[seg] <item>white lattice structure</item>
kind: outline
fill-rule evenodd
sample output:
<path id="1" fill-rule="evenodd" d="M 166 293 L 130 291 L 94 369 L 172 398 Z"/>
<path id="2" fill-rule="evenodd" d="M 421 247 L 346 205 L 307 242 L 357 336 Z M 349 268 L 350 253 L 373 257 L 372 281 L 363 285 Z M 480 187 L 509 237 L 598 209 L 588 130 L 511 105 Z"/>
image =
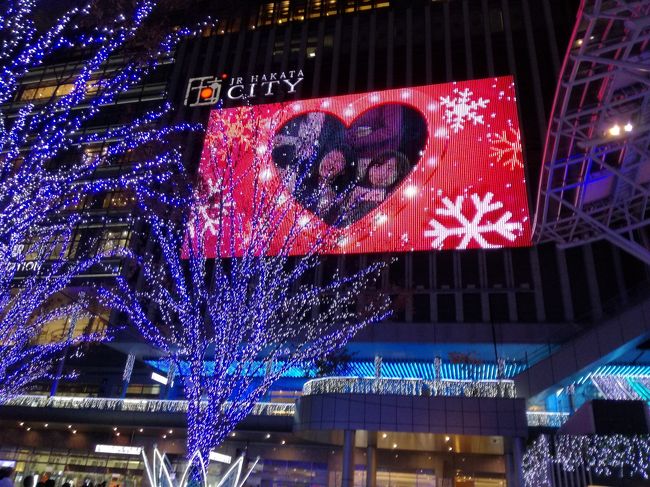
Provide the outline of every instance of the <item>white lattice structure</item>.
<path id="1" fill-rule="evenodd" d="M 647 0 L 633 1 L 583 0 L 560 77 L 546 142 L 535 220 L 535 237 L 537 241 L 554 241 L 565 248 L 605 238 L 644 261 L 650 264 L 650 247 L 642 238 L 642 231 L 650 222 L 648 202 L 650 191 L 650 5 Z"/>

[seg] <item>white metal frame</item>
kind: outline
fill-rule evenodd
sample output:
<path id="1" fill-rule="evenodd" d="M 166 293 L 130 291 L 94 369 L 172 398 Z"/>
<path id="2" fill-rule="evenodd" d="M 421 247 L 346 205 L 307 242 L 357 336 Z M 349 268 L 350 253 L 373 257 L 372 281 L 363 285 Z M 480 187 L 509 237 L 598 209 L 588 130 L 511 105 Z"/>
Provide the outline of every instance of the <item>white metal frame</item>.
<path id="1" fill-rule="evenodd" d="M 546 141 L 535 216 L 535 241 L 554 241 L 564 248 L 606 239 L 650 265 L 650 245 L 644 241 L 644 230 L 650 223 L 650 3 L 646 0 L 632 1 L 616 0 L 583 0 L 559 80 Z M 612 135 L 608 129 L 618 124 L 620 135 Z M 624 128 L 629 122 L 633 129 L 628 132 Z"/>

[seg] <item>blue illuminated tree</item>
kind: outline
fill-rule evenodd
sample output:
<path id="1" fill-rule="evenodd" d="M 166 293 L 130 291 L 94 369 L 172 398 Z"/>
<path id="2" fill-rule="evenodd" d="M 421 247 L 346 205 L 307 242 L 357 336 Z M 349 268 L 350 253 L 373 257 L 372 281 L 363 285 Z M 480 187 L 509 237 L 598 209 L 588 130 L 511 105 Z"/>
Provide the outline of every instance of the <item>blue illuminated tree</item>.
<path id="1" fill-rule="evenodd" d="M 83 343 L 100 341 L 106 338 L 106 329 L 87 332 L 75 328 L 76 322 L 89 315 L 86 300 L 77 298 L 63 304 L 53 299 L 68 286 L 71 280 L 92 267 L 101 265 L 102 254 L 96 254 L 92 257 L 73 261 L 67 258 L 66 253 L 71 242 L 71 229 L 64 226 L 51 226 L 35 234 L 33 240 L 25 242 L 14 248 L 13 254 L 0 256 L 0 362 L 0 404 L 25 390 L 35 382 L 46 379 L 53 379 L 53 366 L 59 359 L 62 353 Z M 45 327 L 53 321 L 62 319 L 71 320 L 68 330 L 51 342 L 37 343 Z M 64 374 L 64 377 L 71 377 L 75 374 Z"/>
<path id="2" fill-rule="evenodd" d="M 102 68 L 113 55 L 128 56 L 125 50 L 154 8 L 155 2 L 141 1 L 128 18 L 121 12 L 104 25 L 81 29 L 78 25 L 93 15 L 90 7 L 75 8 L 64 14 L 45 33 L 36 28 L 34 18 L 36 1 L 16 0 L 0 16 L 0 104 L 4 104 L 0 115 L 0 245 L 9 247 L 20 242 L 28 231 L 51 217 L 53 213 L 74 207 L 85 195 L 130 187 L 142 190 L 169 177 L 169 166 L 179 161 L 178 150 L 162 145 L 172 133 L 190 128 L 185 125 L 155 127 L 171 109 L 167 103 L 138 117 L 124 120 L 113 128 L 92 129 L 93 125 L 105 127 L 100 118 L 106 107 L 116 104 L 119 97 L 138 85 L 148 73 L 162 62 L 167 62 L 176 43 L 191 32 L 183 29 L 161 41 L 157 50 L 129 59 L 113 72 Z M 23 82 L 30 73 L 44 66 L 56 54 L 71 57 L 77 66 L 49 91 L 44 88 L 27 89 Z M 119 167 L 120 172 L 112 171 L 123 157 L 142 149 L 141 159 Z M 151 153 L 143 149 L 157 143 L 157 152 Z"/>
<path id="3" fill-rule="evenodd" d="M 368 266 L 346 273 L 340 269 L 329 275 L 323 269 L 323 255 L 331 251 L 333 227 L 316 223 L 319 219 L 304 207 L 292 203 L 287 195 L 288 178 L 296 188 L 310 175 L 308 165 L 298 174 L 287 174 L 280 185 L 268 186 L 263 181 L 271 150 L 259 150 L 260 132 L 255 128 L 241 145 L 255 152 L 252 161 L 231 148 L 238 143 L 229 138 L 227 127 L 217 129 L 218 148 L 212 148 L 207 157 L 215 157 L 209 190 L 200 186 L 190 209 L 180 220 L 149 213 L 148 219 L 155 248 L 160 249 L 160 255 L 148 254 L 138 258 L 142 271 L 139 288 L 120 279 L 117 292 L 102 291 L 104 301 L 127 315 L 148 342 L 167 356 L 182 375 L 184 393 L 189 403 L 187 419 L 188 427 L 187 454 L 190 459 L 198 452 L 207 463 L 210 450 L 221 444 L 238 423 L 248 416 L 273 383 L 292 368 L 312 366 L 329 353 L 342 348 L 357 331 L 389 315 L 389 299 L 380 293 L 364 293 L 364 289 L 378 278 L 386 263 L 379 260 Z M 253 187 L 242 188 L 244 181 L 236 176 L 235 166 L 246 163 L 245 174 L 255 174 Z M 245 216 L 237 212 L 237 195 L 245 190 L 252 209 Z M 310 243 L 306 246 L 300 236 L 310 231 Z M 213 218 L 207 222 L 208 207 Z"/>
<path id="4" fill-rule="evenodd" d="M 175 199 L 156 190 L 176 172 L 181 160 L 171 135 L 192 128 L 184 124 L 164 126 L 171 105 L 165 104 L 136 117 L 126 117 L 107 128 L 103 118 L 105 111 L 138 87 L 152 70 L 171 60 L 173 50 L 180 40 L 194 33 L 189 29 L 182 29 L 155 41 L 147 48 L 131 46 L 155 8 L 155 2 L 145 0 L 137 1 L 130 11 L 111 13 L 112 17 L 97 26 L 95 6 L 87 5 L 73 8 L 57 18 L 44 10 L 57 7 L 49 3 L 30 0 L 9 0 L 0 6 L 0 318 L 0 401 L 17 393 L 36 380 L 46 377 L 58 352 L 82 341 L 100 338 L 97 334 L 78 338 L 63 338 L 56 343 L 34 346 L 34 342 L 45 325 L 53 319 L 81 312 L 80 302 L 51 308 L 52 297 L 66 288 L 75 276 L 100 262 L 102 256 L 91 245 L 84 254 L 71 244 L 72 233 L 87 222 L 75 210 L 86 196 L 124 189 L 136 196 L 145 195 L 173 203 Z M 65 76 L 53 86 L 28 84 L 37 71 L 62 59 L 70 60 Z M 115 55 L 120 57 L 119 69 L 106 69 Z M 54 17 L 48 27 L 34 19 Z"/>

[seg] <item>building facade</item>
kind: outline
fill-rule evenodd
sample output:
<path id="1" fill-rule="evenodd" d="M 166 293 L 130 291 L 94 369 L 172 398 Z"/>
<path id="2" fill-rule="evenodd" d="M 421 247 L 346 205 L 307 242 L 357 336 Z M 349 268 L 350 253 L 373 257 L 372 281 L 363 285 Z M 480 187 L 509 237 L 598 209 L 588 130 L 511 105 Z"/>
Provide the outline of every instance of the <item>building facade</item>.
<path id="1" fill-rule="evenodd" d="M 243 451 L 262 459 L 250 479 L 251 485 L 523 486 L 522 459 L 528 443 L 542 431 L 556 430 L 584 403 L 597 398 L 649 401 L 650 373 L 645 309 L 648 295 L 648 266 L 610 242 L 596 239 L 578 246 L 558 246 L 550 242 L 510 248 L 404 252 L 389 255 L 395 259 L 377 287 L 393 298 L 394 316 L 360 333 L 328 371 L 299 371 L 282 380 L 221 449 L 231 458 Z M 213 12 L 218 22 L 201 37 L 183 44 L 169 62 L 109 116 L 107 125 L 167 98 L 178 107 L 177 118 L 207 124 L 212 104 L 193 103 L 192 79 L 223 79 L 220 98 L 226 107 L 241 105 L 240 91 L 227 89 L 242 80 L 300 71 L 302 80 L 286 90 L 250 91 L 249 103 L 284 102 L 506 76 L 514 77 L 531 216 L 543 179 L 544 149 L 557 86 L 581 9 L 579 3 L 560 0 L 452 0 L 448 1 L 328 0 L 245 1 Z M 180 390 L 163 358 L 127 334 L 75 364 L 82 373 L 77 381 L 59 384 L 54 397 L 22 397 L 3 407 L 4 433 L 0 435 L 0 460 L 15 461 L 19 473 L 35 472 L 56 478 L 139 485 L 143 466 L 139 459 L 93 453 L 96 444 L 153 446 L 181 456 L 183 420 Z M 97 222 L 79 230 L 79 240 L 100 233 L 108 248 L 133 245 L 129 227 L 119 219 L 132 208 L 129 194 L 110 194 L 89 198 L 80 209 L 96 216 Z M 64 66 L 44 68 L 25 89 L 16 104 L 62 87 Z M 325 256 L 325 271 L 389 256 L 375 253 Z M 203 140 L 197 135 L 186 137 L 187 166 L 197 172 Z M 169 383 L 165 385 L 151 379 L 154 371 Z M 208 12 L 215 9 L 208 3 L 195 6 Z"/>

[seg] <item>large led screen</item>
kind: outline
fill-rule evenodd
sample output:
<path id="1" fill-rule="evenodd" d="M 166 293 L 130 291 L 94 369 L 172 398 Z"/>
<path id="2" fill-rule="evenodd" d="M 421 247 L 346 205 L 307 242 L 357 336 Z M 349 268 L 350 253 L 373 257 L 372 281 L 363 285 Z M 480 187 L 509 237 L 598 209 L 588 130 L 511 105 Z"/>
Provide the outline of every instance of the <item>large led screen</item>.
<path id="1" fill-rule="evenodd" d="M 239 184 L 228 210 L 246 220 L 256 184 L 282 185 L 282 201 L 309 215 L 313 224 L 328 229 L 337 245 L 327 246 L 326 253 L 358 253 L 526 246 L 530 244 L 531 235 L 520 130 L 513 77 L 485 79 L 228 109 L 214 109 L 211 113 L 200 166 L 201 191 L 208 192 L 218 184 L 215 174 L 224 174 L 222 165 L 230 165 Z M 202 209 L 207 255 L 216 256 L 221 201 Z M 300 237 L 303 249 L 314 233 L 306 228 Z"/>

